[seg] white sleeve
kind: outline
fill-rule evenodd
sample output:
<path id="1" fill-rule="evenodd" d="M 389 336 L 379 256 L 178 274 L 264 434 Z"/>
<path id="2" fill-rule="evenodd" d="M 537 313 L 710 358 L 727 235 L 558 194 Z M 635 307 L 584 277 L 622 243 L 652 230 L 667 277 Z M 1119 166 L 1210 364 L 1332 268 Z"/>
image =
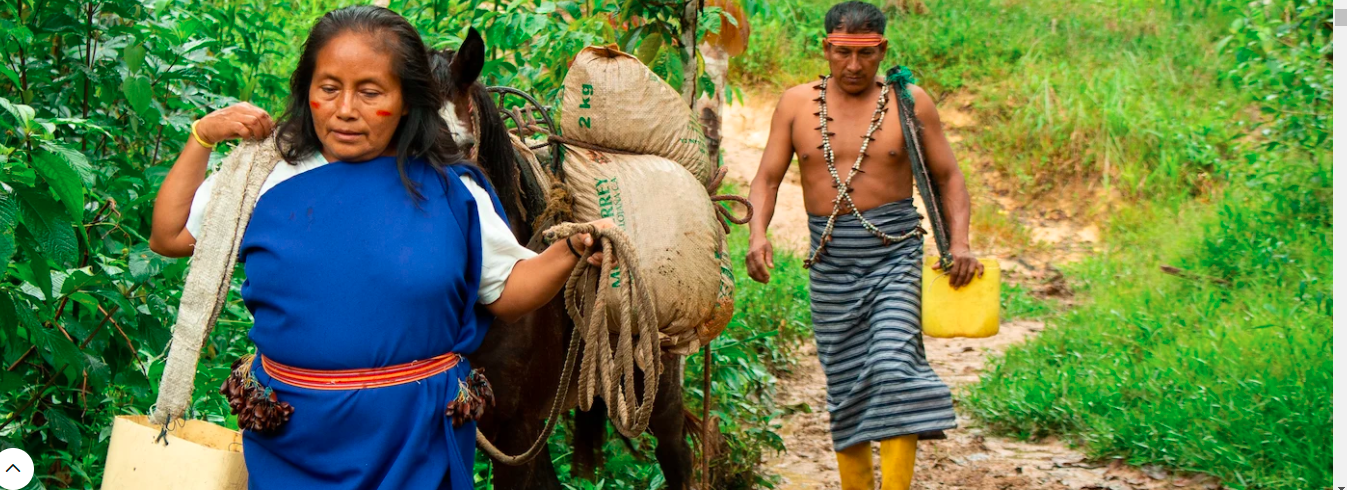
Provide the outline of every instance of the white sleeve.
<path id="1" fill-rule="evenodd" d="M 216 174 L 214 173 L 206 177 L 195 193 L 192 201 L 186 226 L 187 231 L 195 238 L 199 238 L 203 225 L 207 207 L 213 188 Z"/>
<path id="2" fill-rule="evenodd" d="M 498 300 L 505 287 L 505 283 L 517 262 L 537 256 L 535 252 L 517 243 L 513 234 L 505 222 L 496 212 L 490 196 L 472 177 L 465 175 L 460 177 L 477 202 L 480 226 L 482 258 L 481 279 L 479 286 L 479 304 L 490 304 Z"/>

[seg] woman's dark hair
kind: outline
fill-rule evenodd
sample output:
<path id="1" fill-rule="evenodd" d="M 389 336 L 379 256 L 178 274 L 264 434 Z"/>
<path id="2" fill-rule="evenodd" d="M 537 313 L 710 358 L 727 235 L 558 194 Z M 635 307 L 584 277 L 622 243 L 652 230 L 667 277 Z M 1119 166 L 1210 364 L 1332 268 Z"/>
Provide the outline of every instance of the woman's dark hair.
<path id="1" fill-rule="evenodd" d="M 402 117 L 390 143 L 397 151 L 397 169 L 410 195 L 418 199 L 423 197 L 406 173 L 406 161 L 411 158 L 421 158 L 442 173 L 444 166 L 460 162 L 462 155 L 452 138 L 447 125 L 439 114 L 442 96 L 433 78 L 425 45 L 418 32 L 400 15 L 383 7 L 360 5 L 338 9 L 325 14 L 311 29 L 290 82 L 291 95 L 277 132 L 277 147 L 286 161 L 294 165 L 323 147 L 316 133 L 309 101 L 309 90 L 315 71 L 318 54 L 328 43 L 340 35 L 351 32 L 371 34 L 393 58 L 396 74 L 400 81 L 403 101 L 407 114 Z"/>
<path id="2" fill-rule="evenodd" d="M 825 15 L 825 32 L 832 33 L 841 28 L 848 32 L 856 33 L 861 32 L 871 32 L 883 35 L 885 30 L 887 19 L 879 8 L 871 4 L 859 1 L 849 1 L 835 5 L 829 9 Z"/>

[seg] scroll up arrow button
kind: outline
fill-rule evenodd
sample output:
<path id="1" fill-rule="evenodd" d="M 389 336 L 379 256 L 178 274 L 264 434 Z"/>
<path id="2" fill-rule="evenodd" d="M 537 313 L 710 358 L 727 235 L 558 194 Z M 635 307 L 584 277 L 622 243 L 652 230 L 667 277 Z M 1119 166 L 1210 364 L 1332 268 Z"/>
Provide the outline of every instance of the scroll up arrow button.
<path id="1" fill-rule="evenodd" d="M 18 490 L 26 487 L 33 478 L 33 461 L 27 453 L 20 449 L 11 448 L 0 451 L 0 467 L 4 468 L 3 473 L 0 473 L 0 488 L 7 490 Z"/>

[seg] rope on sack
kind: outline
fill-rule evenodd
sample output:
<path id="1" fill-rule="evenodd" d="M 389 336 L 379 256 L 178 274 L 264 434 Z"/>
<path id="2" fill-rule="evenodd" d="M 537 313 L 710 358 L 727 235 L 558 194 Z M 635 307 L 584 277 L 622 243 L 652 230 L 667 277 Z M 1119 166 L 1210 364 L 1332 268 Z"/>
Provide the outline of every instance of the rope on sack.
<path id="1" fill-rule="evenodd" d="M 723 180 L 728 172 L 728 167 L 720 167 L 711 181 L 706 187 L 723 230 L 727 234 L 731 233 L 730 223 L 741 225 L 749 223 L 754 215 L 754 209 L 751 202 L 746 197 L 730 194 L 717 194 Z M 735 217 L 730 209 L 719 205 L 720 202 L 737 202 L 745 207 L 747 213 L 741 218 Z"/>
<path id="2" fill-rule="evenodd" d="M 547 192 L 545 207 L 544 211 L 533 221 L 533 229 L 537 230 L 570 220 L 572 216 L 575 199 L 567 189 L 564 183 L 554 180 Z"/>
<path id="3" fill-rule="evenodd" d="M 587 233 L 601 244 L 604 254 L 601 267 L 593 268 L 587 262 L 594 249 L 586 250 L 567 282 L 564 291 L 566 307 L 576 327 L 575 335 L 583 335 L 583 353 L 578 385 L 581 409 L 590 410 L 594 397 L 603 397 L 608 407 L 608 415 L 618 432 L 629 438 L 639 437 L 647 428 L 657 393 L 662 365 L 659 361 L 660 345 L 655 303 L 651 291 L 641 275 L 636 250 L 628 236 L 619 228 L 596 229 L 592 224 L 562 223 L 547 230 L 544 235 L 549 242 Z M 643 391 L 638 399 L 636 387 L 636 368 L 643 374 Z M 616 314 L 610 311 L 609 304 L 616 304 Z"/>
<path id="4" fill-rule="evenodd" d="M 605 147 L 556 135 L 548 135 L 547 140 L 552 143 L 558 143 L 566 145 L 605 153 L 621 155 L 643 155 L 645 154 L 629 151 Z"/>

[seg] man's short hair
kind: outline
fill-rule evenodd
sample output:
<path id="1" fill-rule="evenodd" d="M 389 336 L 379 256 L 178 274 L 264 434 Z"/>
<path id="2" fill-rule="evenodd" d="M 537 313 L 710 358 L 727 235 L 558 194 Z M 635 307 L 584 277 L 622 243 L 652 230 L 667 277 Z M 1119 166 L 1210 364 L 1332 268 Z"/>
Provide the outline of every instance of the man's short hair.
<path id="1" fill-rule="evenodd" d="M 840 29 L 853 33 L 864 32 L 872 32 L 883 35 L 887 21 L 882 11 L 874 5 L 860 1 L 848 1 L 832 6 L 825 16 L 825 29 L 826 33 L 832 33 Z"/>

